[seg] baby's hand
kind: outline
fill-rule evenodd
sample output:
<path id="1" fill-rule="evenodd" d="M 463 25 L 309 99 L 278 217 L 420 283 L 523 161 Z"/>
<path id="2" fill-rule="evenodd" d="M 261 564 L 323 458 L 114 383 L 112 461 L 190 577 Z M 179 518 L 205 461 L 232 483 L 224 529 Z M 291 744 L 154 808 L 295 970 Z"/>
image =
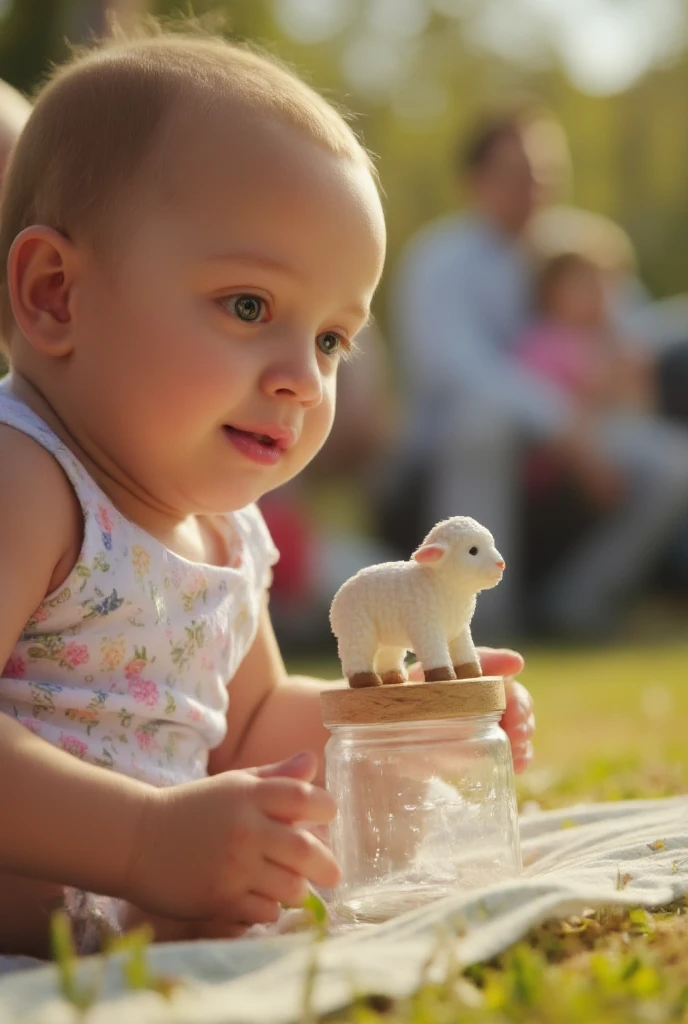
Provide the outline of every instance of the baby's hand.
<path id="1" fill-rule="evenodd" d="M 484 675 L 501 675 L 505 677 L 505 688 L 507 705 L 500 723 L 510 740 L 515 773 L 521 773 L 528 767 L 533 758 L 533 746 L 531 741 L 535 728 L 532 697 L 526 688 L 513 678 L 524 668 L 523 658 L 515 652 L 508 650 L 498 650 L 481 647 L 478 651 Z"/>
<path id="2" fill-rule="evenodd" d="M 483 675 L 505 676 L 506 708 L 500 723 L 510 740 L 515 773 L 521 773 L 528 767 L 533 758 L 533 748 L 531 740 L 535 729 L 535 722 L 532 697 L 526 688 L 512 677 L 523 671 L 524 663 L 523 658 L 516 652 L 506 649 L 477 648 Z M 423 681 L 422 667 L 417 662 L 409 669 L 409 679 L 416 681 Z"/>
<path id="3" fill-rule="evenodd" d="M 151 913 L 189 920 L 216 919 L 239 926 L 277 921 L 281 904 L 299 906 L 308 893 L 307 882 L 327 888 L 337 885 L 341 873 L 329 849 L 297 823 L 329 824 L 335 816 L 335 802 L 324 790 L 309 784 L 316 771 L 316 758 L 306 752 L 280 764 L 247 770 L 235 771 L 153 793 L 133 852 L 125 898 Z"/>

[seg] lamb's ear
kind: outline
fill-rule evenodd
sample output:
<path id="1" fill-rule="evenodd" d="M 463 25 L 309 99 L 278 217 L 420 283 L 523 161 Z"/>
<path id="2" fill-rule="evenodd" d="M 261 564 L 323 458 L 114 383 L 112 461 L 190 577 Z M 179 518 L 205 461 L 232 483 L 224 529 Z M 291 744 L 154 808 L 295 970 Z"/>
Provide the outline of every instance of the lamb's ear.
<path id="1" fill-rule="evenodd" d="M 430 565 L 435 564 L 441 561 L 447 552 L 447 548 L 446 544 L 434 543 L 421 546 L 411 555 L 412 559 L 422 565 Z"/>

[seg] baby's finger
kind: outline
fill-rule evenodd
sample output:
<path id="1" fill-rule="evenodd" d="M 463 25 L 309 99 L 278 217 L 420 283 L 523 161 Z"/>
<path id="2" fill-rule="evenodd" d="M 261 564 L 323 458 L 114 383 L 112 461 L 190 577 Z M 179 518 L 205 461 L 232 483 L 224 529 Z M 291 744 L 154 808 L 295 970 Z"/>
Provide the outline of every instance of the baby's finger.
<path id="1" fill-rule="evenodd" d="M 533 706 L 532 697 L 526 688 L 520 683 L 512 679 L 507 679 L 505 683 L 506 699 L 506 708 L 500 723 L 504 730 L 510 733 L 513 727 L 526 720 L 532 712 Z"/>
<path id="2" fill-rule="evenodd" d="M 511 676 L 517 675 L 524 669 L 524 659 L 519 653 L 508 649 L 497 649 L 483 647 L 477 648 L 482 670 L 484 675 Z"/>
<path id="3" fill-rule="evenodd" d="M 533 737 L 535 730 L 535 715 L 531 712 L 527 717 L 512 721 L 507 728 L 502 725 L 510 740 L 512 746 L 522 744 Z"/>
<path id="4" fill-rule="evenodd" d="M 314 885 L 326 888 L 331 888 L 337 885 L 341 878 L 341 871 L 331 851 L 313 835 L 308 831 L 276 824 L 271 827 L 269 846 L 271 860 L 307 879 Z"/>
<path id="5" fill-rule="evenodd" d="M 336 814 L 336 805 L 332 797 L 325 790 L 302 781 L 285 778 L 272 778 L 259 781 L 259 790 L 258 805 L 263 812 L 276 820 L 292 822 L 305 822 L 328 825 L 332 822 Z"/>
<path id="6" fill-rule="evenodd" d="M 251 773 L 261 778 L 276 777 L 286 777 L 297 778 L 311 783 L 317 771 L 318 763 L 317 758 L 313 752 L 308 750 L 303 750 L 280 762 L 249 769 Z"/>
<path id="7" fill-rule="evenodd" d="M 533 744 L 529 741 L 524 744 L 520 744 L 512 748 L 512 756 L 514 771 L 517 775 L 523 772 L 530 766 L 534 758 Z"/>
<path id="8" fill-rule="evenodd" d="M 257 895 L 286 906 L 293 907 L 300 907 L 308 894 L 309 890 L 306 880 L 301 876 L 272 861 L 267 860 L 262 862 L 257 872 L 257 877 L 253 886 L 253 892 Z"/>

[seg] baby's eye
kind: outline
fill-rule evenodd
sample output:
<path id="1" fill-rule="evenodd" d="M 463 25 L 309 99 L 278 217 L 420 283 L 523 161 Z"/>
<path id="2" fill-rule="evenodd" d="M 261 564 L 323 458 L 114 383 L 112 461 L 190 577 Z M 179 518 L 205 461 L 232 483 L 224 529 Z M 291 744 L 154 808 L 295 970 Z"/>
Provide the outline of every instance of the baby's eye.
<path id="1" fill-rule="evenodd" d="M 337 354 L 342 346 L 342 339 L 336 332 L 324 332 L 317 337 L 316 342 L 321 351 L 325 354 L 329 356 Z"/>
<path id="2" fill-rule="evenodd" d="M 259 320 L 264 316 L 266 309 L 266 303 L 261 297 L 249 294 L 243 294 L 229 297 L 223 300 L 223 305 L 239 319 L 245 322 L 255 322 Z"/>
<path id="3" fill-rule="evenodd" d="M 477 555 L 479 550 L 477 546 L 474 546 L 470 548 L 469 553 L 470 555 L 475 556 Z"/>

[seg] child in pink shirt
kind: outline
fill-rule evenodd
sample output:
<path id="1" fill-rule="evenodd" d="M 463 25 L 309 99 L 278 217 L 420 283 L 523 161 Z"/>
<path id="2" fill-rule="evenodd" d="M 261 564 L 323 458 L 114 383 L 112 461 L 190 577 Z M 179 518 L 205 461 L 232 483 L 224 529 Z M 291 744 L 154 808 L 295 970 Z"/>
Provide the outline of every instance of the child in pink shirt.
<path id="1" fill-rule="evenodd" d="M 542 269 L 537 290 L 538 317 L 521 338 L 518 347 L 521 359 L 533 371 L 549 380 L 580 405 L 582 413 L 594 413 L 613 408 L 634 407 L 647 403 L 648 389 L 639 360 L 623 348 L 610 326 L 605 298 L 603 271 L 590 260 L 574 253 L 566 253 L 550 259 Z"/>
<path id="2" fill-rule="evenodd" d="M 651 408 L 651 390 L 647 368 L 636 354 L 628 351 L 613 331 L 607 309 L 603 270 L 589 259 L 574 253 L 565 253 L 552 258 L 542 268 L 536 294 L 538 317 L 518 341 L 517 350 L 522 361 L 532 371 L 554 384 L 577 409 L 582 432 L 595 430 L 596 422 L 603 415 L 633 411 L 637 413 Z M 606 505 L 617 500 L 622 483 L 592 459 L 579 461 L 570 466 L 583 489 L 596 505 Z M 560 474 L 562 466 L 546 452 L 536 454 L 529 464 L 529 480 L 537 487 L 548 487 Z"/>

